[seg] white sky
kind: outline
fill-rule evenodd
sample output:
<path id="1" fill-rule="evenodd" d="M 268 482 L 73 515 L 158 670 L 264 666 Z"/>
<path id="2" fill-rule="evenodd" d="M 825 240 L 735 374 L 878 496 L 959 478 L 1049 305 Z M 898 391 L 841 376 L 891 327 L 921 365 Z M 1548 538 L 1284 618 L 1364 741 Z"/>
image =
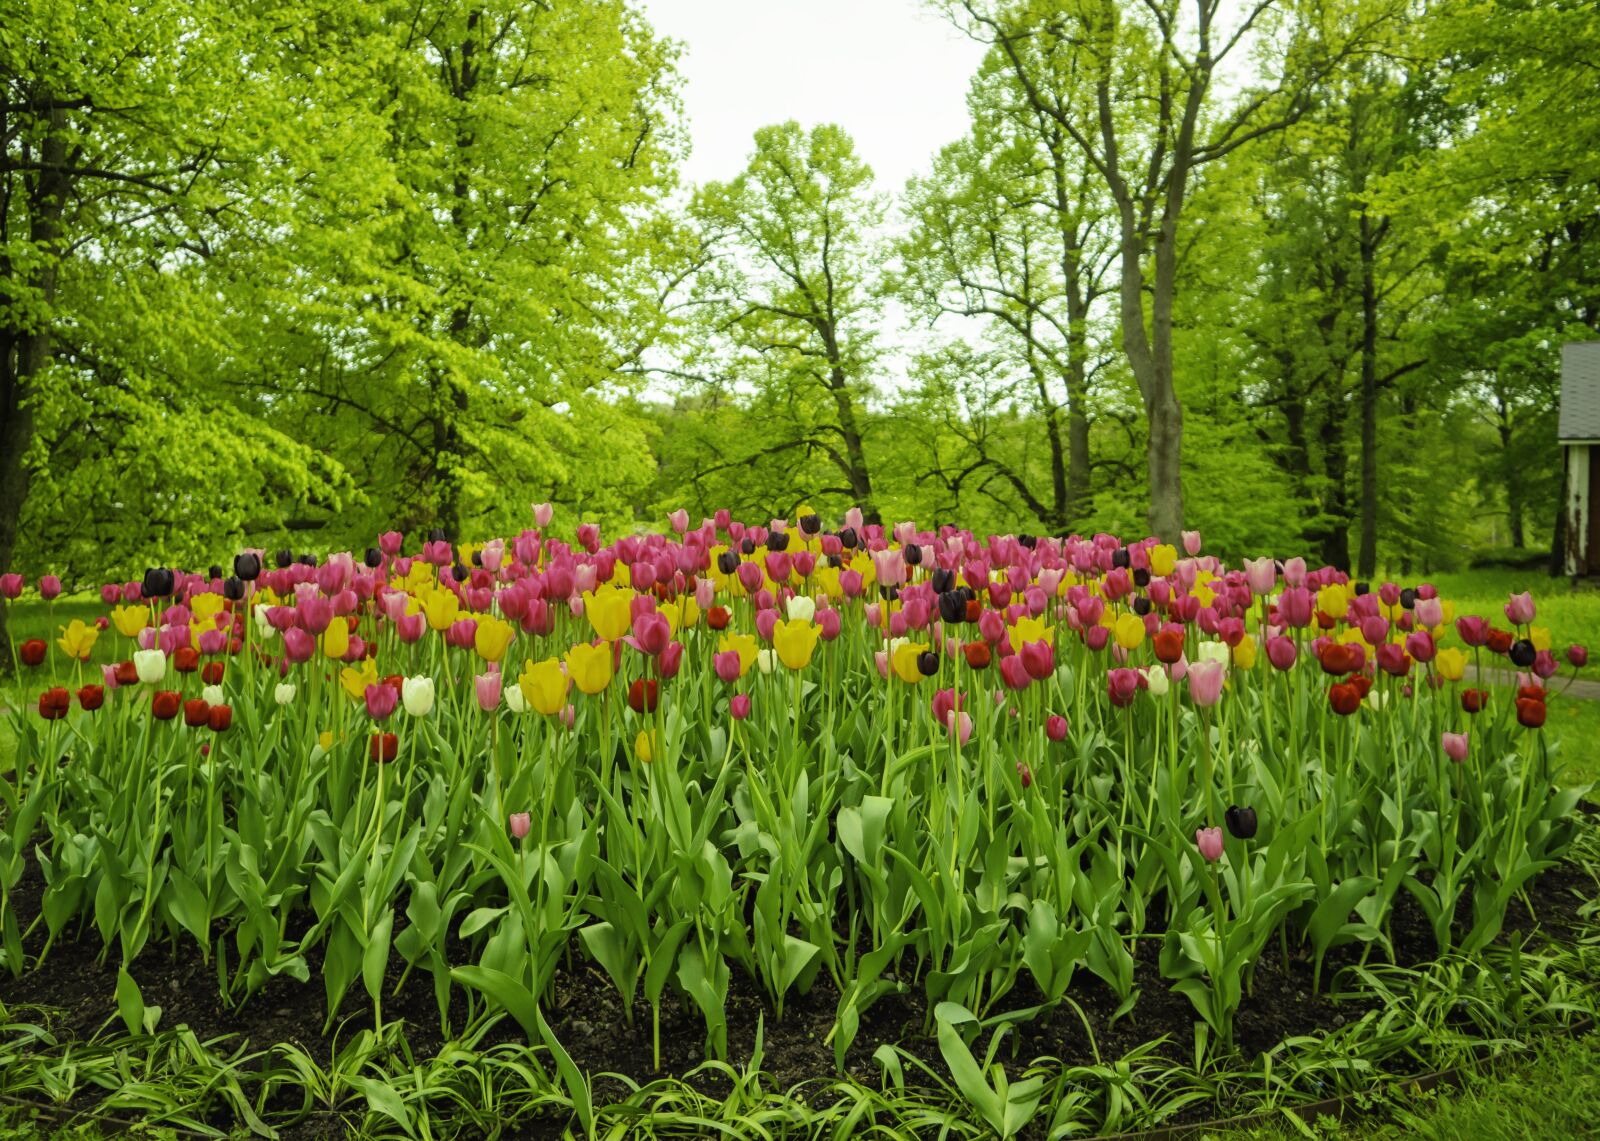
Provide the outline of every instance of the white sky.
<path id="1" fill-rule="evenodd" d="M 939 147 L 964 135 L 969 121 L 963 97 L 985 50 L 918 0 L 638 0 L 656 31 L 685 45 L 680 67 L 685 80 L 683 95 L 693 148 L 682 174 L 691 183 L 732 178 L 745 167 L 757 127 L 793 119 L 808 127 L 820 122 L 837 122 L 854 137 L 859 153 L 872 166 L 879 191 L 898 193 L 909 175 L 927 169 Z"/>

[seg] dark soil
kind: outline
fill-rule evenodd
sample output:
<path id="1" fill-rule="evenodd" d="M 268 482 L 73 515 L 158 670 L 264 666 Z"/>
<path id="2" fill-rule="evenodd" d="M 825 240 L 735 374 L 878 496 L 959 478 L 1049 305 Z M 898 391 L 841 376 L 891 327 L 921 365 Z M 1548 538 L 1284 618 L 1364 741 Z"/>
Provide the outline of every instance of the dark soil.
<path id="1" fill-rule="evenodd" d="M 215 962 L 205 964 L 191 941 L 174 949 L 152 942 L 130 969 L 148 1005 L 162 1006 L 161 1028 L 188 1025 L 203 1042 L 227 1035 L 258 1050 L 274 1043 L 296 1043 L 324 1065 L 357 1030 L 372 1027 L 372 1011 L 359 979 L 347 994 L 332 1030 L 326 1034 L 320 946 L 307 952 L 311 981 L 276 978 L 239 1006 L 222 1001 Z M 1189 999 L 1171 990 L 1158 971 L 1159 931 L 1139 941 L 1134 979 L 1140 995 L 1130 1015 L 1112 1022 L 1119 998 L 1086 969 L 1079 969 L 1069 993 L 1084 1017 L 1065 1004 L 1014 1027 L 1001 1059 L 1015 1075 L 1037 1058 L 1054 1058 L 1064 1066 L 1114 1060 L 1140 1045 L 1166 1036 L 1165 1054 L 1175 1059 L 1190 1056 L 1197 1018 Z M 705 1026 L 694 1006 L 667 994 L 661 1012 L 661 1073 L 651 1070 L 651 1011 L 640 996 L 628 1021 L 622 998 L 605 974 L 586 960 L 575 941 L 542 1008 L 553 1030 L 578 1065 L 591 1074 L 620 1074 L 641 1084 L 663 1075 L 687 1076 L 705 1057 Z M 840 994 L 824 971 L 808 994 L 788 996 L 781 1020 L 759 985 L 735 969 L 726 1006 L 730 1062 L 738 1067 L 751 1057 L 759 1024 L 763 1035 L 763 1069 L 777 1089 L 835 1076 L 832 1030 Z M 117 963 L 87 921 L 75 937 L 53 945 L 43 962 L 20 977 L 0 976 L 0 1003 L 51 1007 L 50 1026 L 59 1039 L 82 1041 L 105 1027 L 120 1028 L 115 997 Z M 1251 1057 L 1291 1037 L 1325 1032 L 1361 1017 L 1376 1002 L 1333 1001 L 1313 990 L 1311 959 L 1292 945 L 1286 966 L 1275 940 L 1268 943 L 1235 1021 L 1236 1044 Z M 866 1011 L 845 1065 L 849 1075 L 872 1085 L 880 1079 L 872 1054 L 882 1042 L 896 1044 L 940 1074 L 945 1074 L 920 980 L 907 978 L 903 993 L 884 996 Z M 1521 933 L 1566 938 L 1578 929 L 1578 913 L 1594 883 L 1580 868 L 1563 865 L 1528 885 L 1532 914 L 1520 900 L 1512 904 L 1501 941 Z M 434 1056 L 444 1043 L 430 975 L 407 966 L 397 954 L 389 962 L 383 1007 L 384 1023 L 402 1022 L 411 1053 L 419 1060 Z M 1389 926 L 1397 964 L 1412 967 L 1436 957 L 1432 931 L 1417 903 L 1403 890 L 1396 899 Z M 24 932 L 38 914 L 43 879 L 31 859 L 11 899 Z M 290 1139 L 344 1135 L 340 1116 L 317 1113 L 282 1132 Z M 1025 972 L 991 1013 L 1029 1008 L 1042 1000 Z M 1322 972 L 1324 993 L 1338 969 L 1360 959 L 1360 947 L 1332 950 Z M 521 1030 L 507 1019 L 492 1029 L 482 1045 L 521 1041 Z M 702 1072 L 689 1079 L 706 1094 L 720 1097 L 728 1091 L 721 1076 Z M 594 1083 L 597 1103 L 625 1095 L 624 1083 L 603 1076 Z M 37 955 L 44 943 L 42 923 L 24 942 L 28 955 Z M 1189 1120 L 1215 1116 L 1219 1107 L 1204 1104 L 1185 1115 Z M 458 1027 L 466 1009 L 458 991 L 450 1013 Z M 309 924 L 298 916 L 288 935 L 295 939 Z M 1457 926 L 1471 925 L 1465 903 Z M 908 1066 L 907 1080 L 916 1084 L 920 1075 Z"/>

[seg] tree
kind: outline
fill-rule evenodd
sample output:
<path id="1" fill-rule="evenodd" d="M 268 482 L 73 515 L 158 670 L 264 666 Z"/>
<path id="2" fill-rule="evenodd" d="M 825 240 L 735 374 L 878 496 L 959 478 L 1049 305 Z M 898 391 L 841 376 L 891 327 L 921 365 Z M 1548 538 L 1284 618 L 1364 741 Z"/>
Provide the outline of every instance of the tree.
<path id="1" fill-rule="evenodd" d="M 1144 0 L 1138 6 L 1107 0 L 944 0 L 942 4 L 968 31 L 1002 51 L 1030 105 L 1043 119 L 1057 125 L 1101 179 L 1115 207 L 1119 234 L 1119 311 L 1123 348 L 1138 384 L 1148 423 L 1149 524 L 1153 533 L 1175 540 L 1183 522 L 1182 408 L 1173 379 L 1173 314 L 1183 217 L 1196 172 L 1251 142 L 1284 127 L 1302 115 L 1309 95 L 1341 57 L 1361 47 L 1365 30 L 1330 46 L 1315 19 L 1296 14 L 1264 70 L 1277 72 L 1277 82 L 1253 87 L 1224 111 L 1212 91 L 1220 68 L 1276 10 L 1275 0 L 1251 0 L 1234 27 L 1219 25 L 1220 0 Z"/>
<path id="2" fill-rule="evenodd" d="M 1065 534 L 1081 524 L 1091 507 L 1089 382 L 1110 355 L 1099 303 L 1107 292 L 1103 281 L 1116 253 L 1107 204 L 1098 183 L 1084 172 L 1080 156 L 1057 124 L 1022 101 L 1005 61 L 992 52 L 971 89 L 972 133 L 941 151 L 929 176 L 911 180 L 904 205 L 913 225 L 898 249 L 904 268 L 897 286 L 910 305 L 932 325 L 959 318 L 958 329 L 978 322 L 991 349 L 986 367 L 1010 379 L 985 393 L 986 400 L 1018 401 L 1040 428 L 1049 460 L 1047 480 L 1035 479 L 988 447 L 983 432 L 966 433 L 973 469 L 995 473 L 1045 529 Z"/>
<path id="3" fill-rule="evenodd" d="M 794 122 L 758 129 L 748 169 L 730 182 L 706 184 L 690 208 L 716 258 L 696 280 L 694 346 L 687 368 L 694 391 L 718 404 L 742 401 L 737 431 L 701 458 L 696 479 L 709 469 L 741 471 L 748 480 L 768 464 L 767 502 L 791 508 L 813 496 L 861 506 L 871 520 L 878 519 L 866 432 L 881 299 L 870 234 L 883 220 L 884 204 L 872 191 L 872 174 L 841 127 L 824 123 L 807 131 Z"/>

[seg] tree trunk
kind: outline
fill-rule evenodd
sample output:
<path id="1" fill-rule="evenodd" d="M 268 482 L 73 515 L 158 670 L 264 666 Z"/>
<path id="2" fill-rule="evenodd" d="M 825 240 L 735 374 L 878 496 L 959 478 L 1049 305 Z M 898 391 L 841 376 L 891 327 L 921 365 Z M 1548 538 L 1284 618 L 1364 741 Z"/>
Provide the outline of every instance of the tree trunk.
<path id="1" fill-rule="evenodd" d="M 1150 533 L 1167 542 L 1178 543 L 1183 523 L 1183 499 L 1181 475 L 1182 411 L 1172 381 L 1171 311 L 1175 272 L 1175 253 L 1169 240 L 1158 241 L 1153 309 L 1153 334 L 1147 334 L 1144 316 L 1143 246 L 1133 220 L 1131 203 L 1124 206 L 1121 260 L 1120 315 L 1124 348 L 1142 396 L 1148 423 L 1147 457 L 1150 500 L 1148 519 Z"/>
<path id="2" fill-rule="evenodd" d="M 1361 418 L 1360 494 L 1361 530 L 1358 566 L 1358 574 L 1365 579 L 1375 574 L 1378 513 L 1377 446 L 1377 344 L 1378 304 L 1375 277 L 1375 254 L 1379 238 L 1368 212 L 1363 208 L 1359 217 L 1362 311 L 1361 380 L 1360 410 Z"/>
<path id="3" fill-rule="evenodd" d="M 50 127 L 40 146 L 40 170 L 28 201 L 30 242 L 38 257 L 26 288 L 37 297 L 44 315 L 26 327 L 7 329 L 0 343 L 0 570 L 10 569 L 16 549 L 21 517 L 32 476 L 24 460 L 33 436 L 33 418 L 25 403 L 30 383 L 48 367 L 53 349 L 48 315 L 56 294 L 61 223 L 69 188 L 65 111 L 55 106 L 48 113 Z M 0 600 L 0 646 L 8 645 L 5 604 Z M 0 653 L 1 670 L 10 667 L 10 653 Z"/>

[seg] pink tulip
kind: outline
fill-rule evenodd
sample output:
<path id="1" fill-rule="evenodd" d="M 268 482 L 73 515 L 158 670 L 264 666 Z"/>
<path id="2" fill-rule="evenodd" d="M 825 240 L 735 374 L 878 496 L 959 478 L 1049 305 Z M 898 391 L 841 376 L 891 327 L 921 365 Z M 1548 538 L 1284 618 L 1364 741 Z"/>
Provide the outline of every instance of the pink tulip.
<path id="1" fill-rule="evenodd" d="M 1033 775 L 1030 766 L 1025 762 L 1019 761 L 1016 765 L 1017 772 L 1021 786 L 1024 790 L 1028 789 L 1031 785 L 1033 781 Z"/>
<path id="2" fill-rule="evenodd" d="M 369 684 L 365 690 L 365 701 L 367 712 L 372 719 L 378 721 L 384 720 L 393 713 L 399 700 L 399 693 L 395 687 L 386 683 Z"/>
<path id="3" fill-rule="evenodd" d="M 685 648 L 682 642 L 670 641 L 657 659 L 657 669 L 663 679 L 669 680 L 677 676 L 680 670 Z"/>
<path id="4" fill-rule="evenodd" d="M 9 600 L 14 600 L 20 596 L 24 585 L 24 579 L 22 575 L 17 573 L 0 574 L 0 595 Z"/>
<path id="5" fill-rule="evenodd" d="M 328 628 L 334 617 L 334 609 L 332 600 L 321 596 L 312 596 L 301 600 L 298 605 L 299 617 L 299 624 L 303 630 L 312 635 L 320 635 Z"/>
<path id="6" fill-rule="evenodd" d="M 397 531 L 388 531 L 379 535 L 378 542 L 381 553 L 392 559 L 400 554 L 403 543 L 403 534 Z"/>
<path id="7" fill-rule="evenodd" d="M 868 626 L 875 628 L 881 627 L 882 619 L 882 608 L 880 603 L 874 602 L 867 604 L 864 608 L 864 617 Z"/>
<path id="8" fill-rule="evenodd" d="M 1414 614 L 1416 622 L 1421 625 L 1431 627 L 1440 625 L 1443 620 L 1443 604 L 1437 597 L 1430 599 L 1418 599 L 1414 608 Z"/>
<path id="9" fill-rule="evenodd" d="M 1209 862 L 1214 862 L 1221 858 L 1224 847 L 1223 835 L 1221 827 L 1199 828 L 1196 833 L 1195 840 L 1198 849 L 1203 858 Z"/>
<path id="10" fill-rule="evenodd" d="M 1432 661 L 1436 653 L 1436 647 L 1431 634 L 1424 630 L 1419 630 L 1411 633 L 1405 638 L 1405 648 L 1407 653 L 1418 662 L 1425 663 Z"/>
<path id="11" fill-rule="evenodd" d="M 1307 565 L 1305 559 L 1300 557 L 1296 557 L 1284 561 L 1282 575 L 1285 585 L 1291 587 L 1299 587 L 1305 584 L 1307 573 Z"/>
<path id="12" fill-rule="evenodd" d="M 474 677 L 475 693 L 480 708 L 487 713 L 497 709 L 501 701 L 503 686 L 503 677 L 498 671 L 493 670 Z"/>
<path id="13" fill-rule="evenodd" d="M 1208 707 L 1217 704 L 1220 698 L 1226 674 L 1226 667 L 1222 662 L 1211 659 L 1190 663 L 1186 675 L 1191 699 L 1199 706 Z"/>
<path id="14" fill-rule="evenodd" d="M 1514 625 L 1525 625 L 1532 622 L 1535 616 L 1536 608 L 1530 592 L 1524 592 L 1519 595 L 1511 595 L 1504 609 L 1507 619 Z"/>
<path id="15" fill-rule="evenodd" d="M 1469 735 L 1465 733 L 1458 733 L 1444 732 L 1442 736 L 1442 744 L 1443 750 L 1448 758 L 1455 762 L 1461 762 L 1466 759 L 1469 749 Z"/>
<path id="16" fill-rule="evenodd" d="M 737 694 L 730 699 L 730 713 L 733 719 L 740 721 L 746 720 L 751 714 L 751 698 L 745 694 Z"/>
<path id="17" fill-rule="evenodd" d="M 397 635 L 401 642 L 407 644 L 413 644 L 421 640 L 427 629 L 424 615 L 420 613 L 403 615 L 395 621 Z"/>
<path id="18" fill-rule="evenodd" d="M 1459 617 L 1455 623 L 1456 631 L 1465 646 L 1475 648 L 1481 647 L 1487 643 L 1490 625 L 1484 618 L 1474 615 Z"/>
<path id="19" fill-rule="evenodd" d="M 547 502 L 533 504 L 531 509 L 533 518 L 537 527 L 542 529 L 548 526 L 553 516 L 554 508 L 552 503 Z"/>
<path id="20" fill-rule="evenodd" d="M 1247 582 L 1253 594 L 1259 597 L 1265 597 L 1271 594 L 1276 585 L 1277 575 L 1276 564 L 1270 556 L 1254 559 L 1247 559 L 1243 562 Z"/>
<path id="21" fill-rule="evenodd" d="M 1363 637 L 1370 645 L 1377 646 L 1384 642 L 1388 636 L 1390 624 L 1386 619 L 1378 616 L 1373 616 L 1360 619 L 1359 626 Z"/>
<path id="22" fill-rule="evenodd" d="M 1295 664 L 1298 652 L 1296 645 L 1289 637 L 1278 635 L 1268 639 L 1266 646 L 1267 657 L 1272 666 L 1281 671 L 1287 671 Z"/>
<path id="23" fill-rule="evenodd" d="M 45 601 L 52 601 L 62 593 L 62 586 L 60 578 L 53 574 L 48 574 L 41 577 L 38 583 L 38 588 L 41 598 Z"/>
<path id="24" fill-rule="evenodd" d="M 1130 705 L 1137 695 L 1143 679 L 1137 670 L 1128 668 L 1115 668 L 1107 672 L 1107 686 L 1109 699 L 1114 706 L 1123 707 Z"/>
<path id="25" fill-rule="evenodd" d="M 315 648 L 315 638 L 305 630 L 296 628 L 283 631 L 285 654 L 291 663 L 302 663 L 309 660 Z"/>
<path id="26" fill-rule="evenodd" d="M 889 676 L 889 663 L 887 651 L 876 651 L 874 654 L 874 662 L 880 677 L 886 680 Z"/>
<path id="27" fill-rule="evenodd" d="M 1278 602 L 1279 614 L 1284 624 L 1291 627 L 1302 628 L 1310 625 L 1315 611 L 1314 597 L 1306 587 L 1291 587 L 1281 592 Z"/>
<path id="28" fill-rule="evenodd" d="M 1045 729 L 1047 738 L 1055 743 L 1064 740 L 1068 732 L 1068 723 L 1065 717 L 1058 715 L 1051 715 L 1046 721 Z"/>
<path id="29" fill-rule="evenodd" d="M 1588 652 L 1586 646 L 1579 644 L 1572 644 L 1567 648 L 1566 655 L 1568 663 L 1576 669 L 1584 668 L 1587 664 L 1588 658 Z"/>
<path id="30" fill-rule="evenodd" d="M 1537 653 L 1531 669 L 1534 674 L 1541 679 L 1547 679 L 1559 672 L 1559 665 L 1551 651 L 1543 650 Z"/>
<path id="31" fill-rule="evenodd" d="M 1185 551 L 1190 557 L 1198 555 L 1202 547 L 1202 537 L 1200 531 L 1190 531 L 1186 530 L 1181 533 L 1182 544 Z"/>
<path id="32" fill-rule="evenodd" d="M 198 639 L 198 647 L 201 654 L 214 655 L 224 651 L 228 642 L 227 634 L 221 630 L 213 628 L 200 632 Z"/>
<path id="33" fill-rule="evenodd" d="M 967 744 L 971 737 L 973 730 L 973 720 L 969 713 L 950 710 L 944 720 L 944 726 L 948 734 L 956 737 L 959 746 L 963 746 Z"/>
<path id="34" fill-rule="evenodd" d="M 524 839 L 531 833 L 531 814 L 527 812 L 510 813 L 508 819 L 509 830 L 512 837 L 518 840 Z"/>
<path id="35" fill-rule="evenodd" d="M 575 707 L 569 703 L 560 712 L 557 717 L 561 724 L 568 729 L 572 729 L 575 724 Z"/>
<path id="36" fill-rule="evenodd" d="M 641 652 L 653 657 L 661 653 L 671 640 L 672 630 L 671 624 L 665 616 L 658 613 L 645 613 L 634 620 L 632 640 L 634 644 Z"/>
<path id="37" fill-rule="evenodd" d="M 730 650 L 725 652 L 718 652 L 713 657 L 714 670 L 719 679 L 725 683 L 732 684 L 740 678 L 740 663 L 739 654 L 735 651 Z"/>
<path id="38" fill-rule="evenodd" d="M 600 545 L 600 529 L 597 524 L 589 523 L 582 523 L 575 528 L 575 536 L 580 546 L 591 554 L 597 553 Z"/>
<path id="39" fill-rule="evenodd" d="M 1110 632 L 1105 626 L 1096 625 L 1085 629 L 1084 640 L 1088 649 L 1097 652 L 1105 648 L 1109 640 Z"/>
<path id="40" fill-rule="evenodd" d="M 1375 654 L 1378 667 L 1392 676 L 1403 677 L 1409 673 L 1412 662 L 1411 657 L 1400 644 L 1386 643 L 1377 647 Z"/>
<path id="41" fill-rule="evenodd" d="M 1000 663 L 1000 671 L 1002 680 L 1007 687 L 1013 690 L 1020 691 L 1026 689 L 1032 679 L 1019 654 L 1013 654 L 1002 659 Z"/>
<path id="42" fill-rule="evenodd" d="M 1029 676 L 1036 680 L 1045 680 L 1053 673 L 1055 666 L 1052 647 L 1049 642 L 1042 640 L 1024 643 L 1021 647 L 1019 655 Z"/>

